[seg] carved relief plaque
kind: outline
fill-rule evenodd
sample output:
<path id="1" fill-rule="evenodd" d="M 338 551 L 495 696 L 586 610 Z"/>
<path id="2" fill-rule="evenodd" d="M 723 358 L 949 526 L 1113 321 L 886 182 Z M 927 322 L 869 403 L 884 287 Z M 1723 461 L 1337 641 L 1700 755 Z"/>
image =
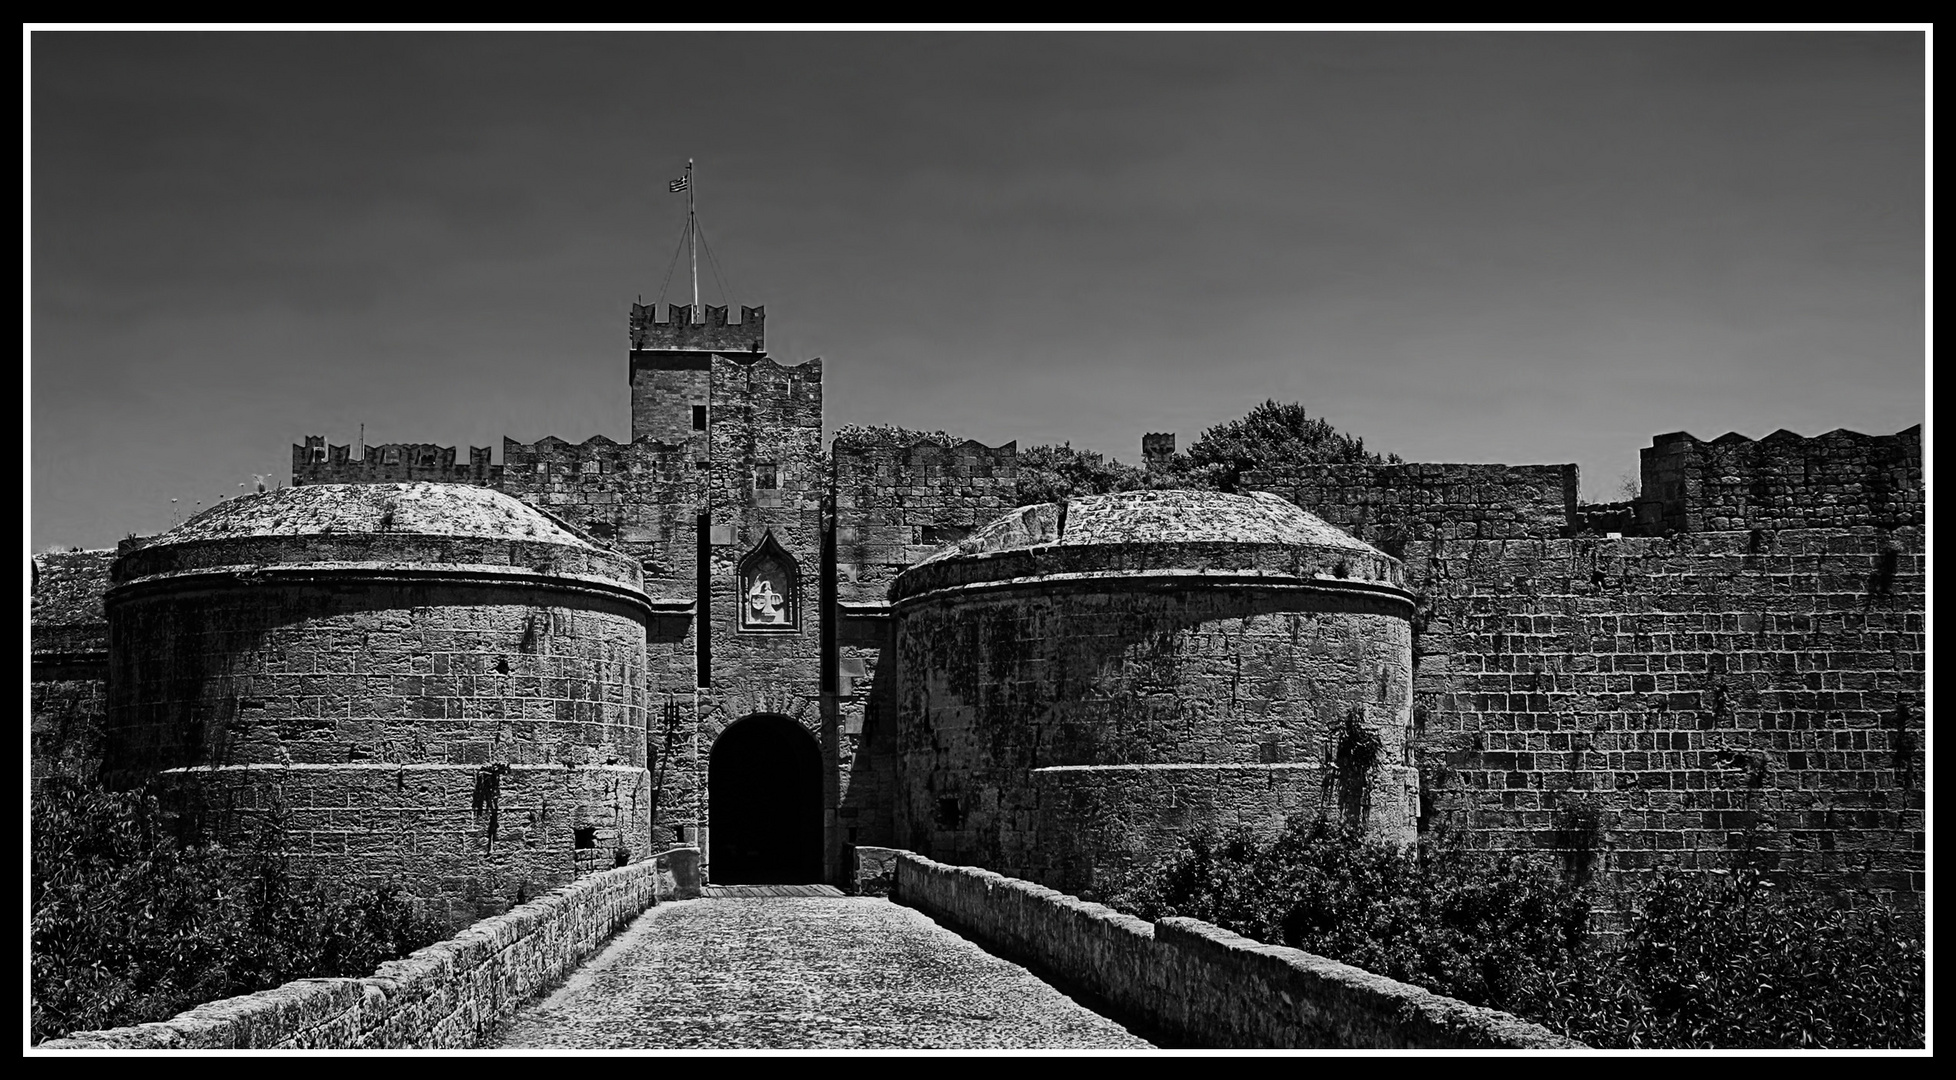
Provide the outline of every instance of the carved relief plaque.
<path id="1" fill-rule="evenodd" d="M 791 631 L 797 629 L 799 611 L 798 570 L 791 556 L 779 546 L 770 532 L 758 547 L 743 560 L 740 567 L 740 628 L 744 630 L 769 631 Z"/>

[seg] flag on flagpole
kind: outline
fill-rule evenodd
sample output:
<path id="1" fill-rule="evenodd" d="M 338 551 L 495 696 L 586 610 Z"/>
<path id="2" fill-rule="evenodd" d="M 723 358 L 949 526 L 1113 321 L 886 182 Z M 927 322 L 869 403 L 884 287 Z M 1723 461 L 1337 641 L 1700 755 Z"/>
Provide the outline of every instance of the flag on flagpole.
<path id="1" fill-rule="evenodd" d="M 669 193 L 676 193 L 688 190 L 690 185 L 690 176 L 684 176 L 669 182 Z"/>

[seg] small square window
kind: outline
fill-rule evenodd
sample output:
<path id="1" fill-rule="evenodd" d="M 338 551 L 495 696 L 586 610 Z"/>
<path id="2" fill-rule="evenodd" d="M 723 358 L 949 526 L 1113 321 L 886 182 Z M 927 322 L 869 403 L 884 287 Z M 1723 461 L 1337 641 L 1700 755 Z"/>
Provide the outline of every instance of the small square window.
<path id="1" fill-rule="evenodd" d="M 777 478 L 776 465 L 771 463 L 757 464 L 755 468 L 755 489 L 760 490 L 773 490 L 777 488 Z"/>
<path id="2" fill-rule="evenodd" d="M 692 428 L 696 431 L 705 431 L 707 427 L 707 406 L 702 404 L 694 404 L 692 408 Z"/>

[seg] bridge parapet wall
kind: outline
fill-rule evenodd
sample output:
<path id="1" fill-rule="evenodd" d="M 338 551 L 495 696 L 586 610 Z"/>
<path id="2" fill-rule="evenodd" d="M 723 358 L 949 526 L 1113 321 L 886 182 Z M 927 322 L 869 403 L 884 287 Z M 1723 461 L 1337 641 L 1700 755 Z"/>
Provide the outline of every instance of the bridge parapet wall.
<path id="1" fill-rule="evenodd" d="M 533 997 L 555 985 L 659 897 L 698 897 L 698 851 L 683 847 L 619 868 L 599 873 L 472 926 L 456 936 L 379 967 L 371 977 L 302 979 L 265 991 L 204 1004 L 166 1021 L 107 1030 L 79 1032 L 39 1044 L 45 1049 L 392 1049 L 469 1048 Z"/>
<path id="2" fill-rule="evenodd" d="M 1114 1009 L 1169 1036 L 1212 1048 L 1578 1048 L 1582 1045 L 1510 1014 L 1471 1005 L 1296 949 L 1261 944 L 1197 920 L 1173 917 L 1153 924 L 1048 888 L 972 867 L 947 866 L 908 852 L 858 847 L 859 874 L 873 880 L 881 866 L 893 867 L 892 900 L 914 907 L 1052 978 L 1102 998 Z"/>

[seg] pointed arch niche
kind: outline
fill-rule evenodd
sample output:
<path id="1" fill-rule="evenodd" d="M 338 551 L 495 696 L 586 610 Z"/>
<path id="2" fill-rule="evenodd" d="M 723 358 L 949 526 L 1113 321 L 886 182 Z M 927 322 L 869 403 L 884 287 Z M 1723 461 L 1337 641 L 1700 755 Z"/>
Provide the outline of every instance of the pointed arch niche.
<path id="1" fill-rule="evenodd" d="M 739 629 L 743 632 L 770 633 L 780 632 L 791 633 L 799 631 L 801 608 L 800 574 L 797 562 L 778 542 L 770 529 L 758 545 L 741 560 L 738 570 Z"/>

